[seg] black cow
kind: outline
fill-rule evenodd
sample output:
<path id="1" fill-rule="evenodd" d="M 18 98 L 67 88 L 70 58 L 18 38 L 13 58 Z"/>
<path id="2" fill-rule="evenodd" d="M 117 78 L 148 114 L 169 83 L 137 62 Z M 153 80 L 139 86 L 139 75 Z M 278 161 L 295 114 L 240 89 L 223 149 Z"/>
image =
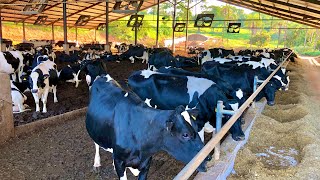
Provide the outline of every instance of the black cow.
<path id="1" fill-rule="evenodd" d="M 251 95 L 253 92 L 253 88 L 254 76 L 258 76 L 261 81 L 265 79 L 272 73 L 264 67 L 246 64 L 239 64 L 239 63 L 235 66 L 230 66 L 218 65 L 210 66 L 210 62 L 206 62 L 202 67 L 202 71 L 210 76 L 211 75 L 216 75 L 220 77 L 231 84 L 235 89 L 239 88 L 243 90 L 246 94 Z M 280 88 L 287 87 L 289 83 L 288 78 L 282 71 L 278 71 L 275 75 L 258 95 L 256 99 L 259 100 L 264 97 L 266 97 L 268 105 L 274 105 L 275 92 Z"/>
<path id="2" fill-rule="evenodd" d="M 69 65 L 65 67 L 58 73 L 59 75 L 59 80 L 68 82 L 75 83 L 75 87 L 77 88 L 79 84 L 79 82 L 81 82 L 80 78 L 79 80 L 79 75 L 81 71 L 80 70 L 80 64 L 75 64 L 73 65 Z"/>
<path id="3" fill-rule="evenodd" d="M 102 147 L 113 151 L 114 166 L 118 176 L 121 179 L 126 179 L 125 168 L 130 167 L 140 170 L 139 179 L 146 179 L 152 157 L 156 153 L 160 151 L 165 151 L 182 162 L 187 163 L 202 149 L 203 145 L 200 138 L 183 116 L 184 107 L 179 106 L 174 110 L 160 110 L 149 107 L 138 97 L 133 93 L 124 91 L 117 82 L 112 79 L 108 74 L 95 80 L 92 86 L 90 94 L 90 101 L 86 117 L 86 126 L 88 133 L 95 143 Z M 205 171 L 206 161 L 204 161 L 198 168 L 199 171 Z"/>
<path id="4" fill-rule="evenodd" d="M 130 60 L 132 64 L 133 62 L 134 64 L 135 59 L 141 59 L 143 64 L 144 62 L 148 63 L 149 59 L 149 53 L 147 48 L 146 48 L 142 45 L 129 45 L 129 49 L 120 55 L 120 59 L 123 60 Z"/>
<path id="5" fill-rule="evenodd" d="M 104 68 L 103 61 L 99 59 L 97 60 L 85 60 L 81 62 L 80 67 L 80 71 L 84 71 L 86 75 L 86 81 L 89 87 L 90 89 L 94 81 L 97 77 L 102 75 L 106 75 L 106 70 Z"/>
<path id="6" fill-rule="evenodd" d="M 197 61 L 195 58 L 191 58 L 180 56 L 173 56 L 173 54 L 169 51 L 159 51 L 161 52 L 154 53 L 150 56 L 149 61 L 149 65 L 153 65 L 154 67 L 159 68 L 163 66 L 168 66 L 181 68 L 182 67 L 193 67 L 197 66 Z"/>
<path id="7" fill-rule="evenodd" d="M 205 78 L 199 78 L 191 76 L 183 76 L 168 74 L 147 70 L 135 71 L 128 79 L 128 83 L 134 92 L 138 94 L 143 99 L 151 99 L 150 102 L 151 106 L 157 106 L 158 108 L 167 110 L 175 108 L 180 105 L 188 106 L 190 108 L 195 108 L 199 109 L 199 115 L 197 116 L 195 129 L 199 132 L 203 133 L 203 126 L 210 120 L 212 125 L 215 125 L 215 109 L 218 100 L 223 101 L 226 109 L 233 110 L 237 110 L 239 106 L 239 102 L 228 99 L 223 91 L 217 86 L 215 82 Z M 241 126 L 240 118 L 230 129 L 233 139 L 238 140 L 244 140 L 244 135 Z M 224 124 L 227 119 L 224 117 Z"/>

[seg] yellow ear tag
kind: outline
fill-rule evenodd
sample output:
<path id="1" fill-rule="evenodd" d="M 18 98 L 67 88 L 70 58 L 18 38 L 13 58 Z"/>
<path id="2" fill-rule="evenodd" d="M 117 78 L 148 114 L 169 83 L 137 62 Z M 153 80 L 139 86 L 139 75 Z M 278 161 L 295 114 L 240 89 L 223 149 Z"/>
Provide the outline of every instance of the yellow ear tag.
<path id="1" fill-rule="evenodd" d="M 194 115 L 191 115 L 192 118 L 195 122 L 196 118 Z"/>

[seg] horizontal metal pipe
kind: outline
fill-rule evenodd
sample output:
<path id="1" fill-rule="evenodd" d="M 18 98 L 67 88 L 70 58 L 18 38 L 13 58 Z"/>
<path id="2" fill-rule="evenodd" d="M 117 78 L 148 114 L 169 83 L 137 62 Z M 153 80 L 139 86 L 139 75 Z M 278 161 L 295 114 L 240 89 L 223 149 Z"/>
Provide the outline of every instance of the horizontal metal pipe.
<path id="1" fill-rule="evenodd" d="M 277 67 L 275 71 L 270 74 L 270 75 L 244 103 L 227 122 L 221 129 L 218 133 L 213 136 L 212 138 L 202 149 L 179 173 L 174 179 L 175 180 L 187 180 L 193 173 L 197 168 L 209 154 L 220 141 L 228 131 L 235 122 L 242 114 L 258 94 L 264 87 L 275 74 L 283 65 L 290 56 L 292 53 L 291 51 L 290 53 L 286 58 L 284 62 L 283 62 Z"/>

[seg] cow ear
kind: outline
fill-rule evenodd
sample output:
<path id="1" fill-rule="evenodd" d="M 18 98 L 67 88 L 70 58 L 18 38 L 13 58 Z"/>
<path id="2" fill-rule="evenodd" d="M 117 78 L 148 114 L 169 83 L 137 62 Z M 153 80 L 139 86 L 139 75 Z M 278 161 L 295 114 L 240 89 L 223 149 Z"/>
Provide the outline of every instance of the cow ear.
<path id="1" fill-rule="evenodd" d="M 199 109 L 189 109 L 191 110 L 187 110 L 187 111 L 192 119 L 192 120 L 196 120 L 196 116 L 197 117 L 199 113 Z"/>
<path id="2" fill-rule="evenodd" d="M 166 130 L 168 131 L 172 131 L 172 128 L 174 124 L 173 121 L 166 121 Z"/>
<path id="3" fill-rule="evenodd" d="M 44 74 L 44 79 L 50 78 L 48 77 L 51 75 L 47 74 Z"/>

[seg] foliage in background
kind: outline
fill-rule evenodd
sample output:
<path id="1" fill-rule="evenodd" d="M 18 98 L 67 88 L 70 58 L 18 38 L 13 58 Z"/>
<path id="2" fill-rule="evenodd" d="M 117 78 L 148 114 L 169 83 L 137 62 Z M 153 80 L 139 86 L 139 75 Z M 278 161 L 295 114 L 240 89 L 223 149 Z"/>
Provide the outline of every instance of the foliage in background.
<path id="1" fill-rule="evenodd" d="M 195 16 L 199 13 L 199 9 L 185 9 L 186 3 L 182 2 L 177 5 L 177 22 L 186 22 L 187 13 L 189 10 L 189 19 L 192 20 L 188 22 L 189 34 L 199 33 L 206 36 L 210 39 L 204 43 L 206 49 L 217 46 L 221 47 L 238 49 L 241 48 L 259 48 L 263 47 L 274 48 L 291 47 L 301 54 L 312 55 L 320 55 L 320 35 L 319 30 L 314 29 L 307 26 L 292 22 L 278 19 L 267 15 L 254 12 L 247 14 L 243 10 L 230 5 L 220 6 L 207 6 L 205 2 L 196 5 L 205 13 L 211 13 L 215 14 L 215 20 L 211 28 L 193 28 Z M 150 46 L 155 45 L 156 39 L 156 19 L 157 9 L 155 5 L 154 7 L 138 13 L 145 15 L 142 27 L 138 30 L 138 42 Z M 132 28 L 126 27 L 128 17 L 109 23 L 109 39 L 113 42 L 119 42 L 134 43 L 134 32 Z M 165 40 L 172 38 L 172 16 L 173 8 L 170 2 L 160 4 L 159 41 L 162 47 Z M 51 30 L 51 26 L 38 26 L 26 24 L 26 39 L 51 39 L 52 35 Z M 5 22 L 3 25 L 3 37 L 10 39 L 16 44 L 22 41 L 22 24 Z M 79 42 L 88 43 L 95 41 L 94 30 L 78 28 L 78 33 L 77 37 Z M 220 21 L 222 20 L 230 20 L 230 22 L 241 22 L 242 26 L 239 34 L 230 34 L 226 32 L 229 21 Z M 54 32 L 55 40 L 63 40 L 63 29 L 60 27 L 55 27 Z M 96 42 L 105 43 L 105 31 L 97 31 Z M 76 37 L 75 28 L 68 28 L 68 40 L 75 41 Z M 180 33 L 175 33 L 175 37 L 185 37 L 185 32 Z"/>

